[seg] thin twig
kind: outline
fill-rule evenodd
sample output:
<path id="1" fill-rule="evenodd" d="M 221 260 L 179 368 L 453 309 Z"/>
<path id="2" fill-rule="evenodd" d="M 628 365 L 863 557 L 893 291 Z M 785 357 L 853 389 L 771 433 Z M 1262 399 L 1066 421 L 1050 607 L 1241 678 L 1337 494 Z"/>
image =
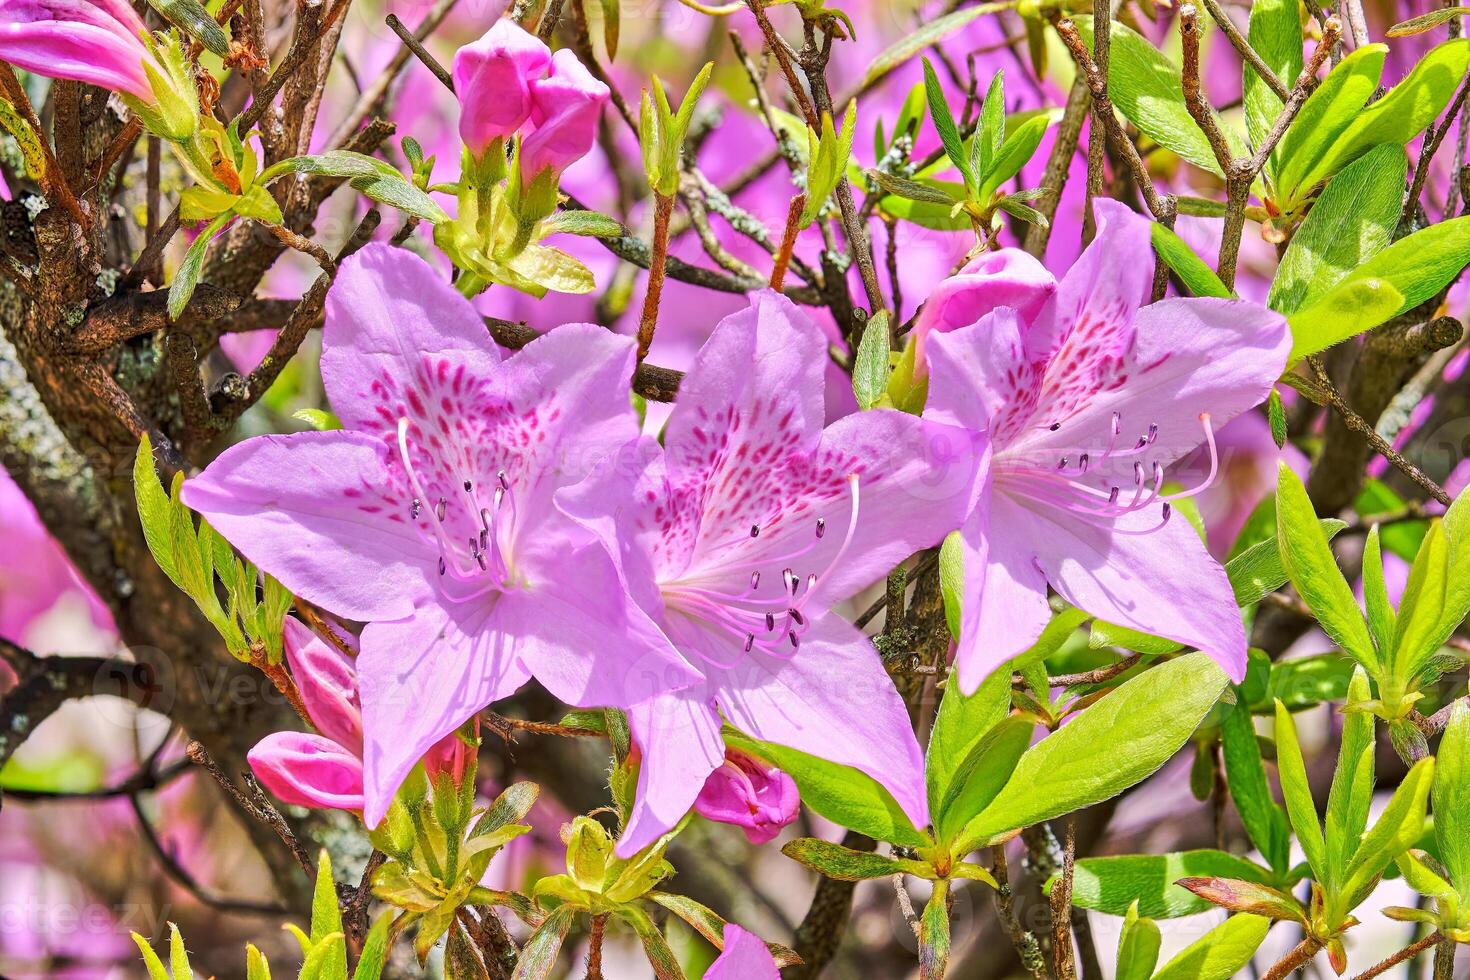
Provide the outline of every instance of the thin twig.
<path id="1" fill-rule="evenodd" d="M 1304 965 L 1322 949 L 1322 942 L 1310 936 L 1303 939 L 1279 961 L 1270 968 L 1261 980 L 1284 980 L 1293 972 Z"/>
<path id="2" fill-rule="evenodd" d="M 668 258 L 669 221 L 672 215 L 675 197 L 655 192 L 655 210 L 651 260 L 637 339 L 637 362 L 640 366 L 647 356 L 654 338 Z"/>
<path id="3" fill-rule="evenodd" d="M 219 768 L 202 744 L 197 741 L 191 741 L 186 748 L 186 753 L 190 759 L 205 769 L 226 792 L 239 808 L 249 816 L 261 822 L 274 831 L 286 845 L 309 878 L 314 878 L 316 871 L 315 864 L 283 817 L 262 793 L 248 774 L 241 776 L 251 788 L 256 799 L 251 799 L 236 783 Z"/>
<path id="4" fill-rule="evenodd" d="M 1356 975 L 1352 980 L 1369 980 L 1384 973 L 1396 965 L 1411 959 L 1426 951 L 1432 946 L 1444 939 L 1443 935 L 1437 930 L 1414 943 L 1400 950 L 1366 970 Z"/>

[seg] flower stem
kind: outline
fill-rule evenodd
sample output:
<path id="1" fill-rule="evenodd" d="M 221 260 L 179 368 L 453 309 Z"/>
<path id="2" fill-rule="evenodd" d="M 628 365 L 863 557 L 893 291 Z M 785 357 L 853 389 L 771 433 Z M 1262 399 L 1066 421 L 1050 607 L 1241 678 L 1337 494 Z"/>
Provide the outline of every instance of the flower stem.
<path id="1" fill-rule="evenodd" d="M 799 193 L 790 200 L 783 237 L 778 251 L 775 257 L 775 262 L 770 279 L 770 289 L 780 291 L 783 285 L 786 273 L 790 263 L 799 229 L 800 219 L 806 204 L 806 195 Z"/>
<path id="2" fill-rule="evenodd" d="M 649 276 L 638 334 L 637 360 L 640 365 L 648 354 L 654 335 L 667 263 L 669 228 L 675 197 L 655 193 L 655 216 Z"/>
<path id="3" fill-rule="evenodd" d="M 602 946 L 607 913 L 592 916 L 589 938 L 589 944 L 586 963 L 587 967 L 585 980 L 603 980 L 602 965 Z"/>
<path id="4" fill-rule="evenodd" d="M 1283 980 L 1314 957 L 1322 947 L 1322 943 L 1313 937 L 1307 936 L 1283 958 L 1271 967 L 1261 980 Z"/>
<path id="5" fill-rule="evenodd" d="M 1353 980 L 1369 980 L 1384 973 L 1399 963 L 1412 959 L 1442 940 L 1443 936 L 1436 930 L 1412 944 L 1402 949 L 1354 977 Z"/>

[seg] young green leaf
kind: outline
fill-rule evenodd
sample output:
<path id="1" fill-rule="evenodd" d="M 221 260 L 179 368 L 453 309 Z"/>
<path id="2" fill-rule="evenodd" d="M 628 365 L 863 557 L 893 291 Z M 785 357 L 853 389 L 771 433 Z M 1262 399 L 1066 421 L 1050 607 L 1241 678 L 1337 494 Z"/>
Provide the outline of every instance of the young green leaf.
<path id="1" fill-rule="evenodd" d="M 853 365 L 852 381 L 854 394 L 860 409 L 865 410 L 873 408 L 886 393 L 889 371 L 890 337 L 889 315 L 884 309 L 870 317 L 864 329 Z"/>
<path id="2" fill-rule="evenodd" d="M 1278 773 L 1287 812 L 1294 832 L 1315 878 L 1320 881 L 1327 878 L 1325 845 L 1308 781 L 1294 722 L 1284 705 L 1278 700 L 1276 704 L 1276 724 L 1275 731 Z"/>
<path id="3" fill-rule="evenodd" d="M 861 88 L 867 91 L 881 78 L 907 61 L 980 17 L 1014 7 L 1013 0 L 984 3 L 969 7 L 926 21 L 876 56 L 869 64 Z M 900 128 L 895 130 L 895 135 L 904 131 Z"/>
<path id="4" fill-rule="evenodd" d="M 1163 765 L 1189 738 L 1215 702 L 1226 684 L 1223 672 L 1205 654 L 1195 652 L 1139 673 L 1094 703 L 1067 724 L 1025 752 L 1011 778 L 992 803 L 964 829 L 956 853 L 964 852 L 966 843 L 973 844 L 1103 801 L 1142 781 Z"/>
<path id="5" fill-rule="evenodd" d="M 191 244 L 170 285 L 167 307 L 170 320 L 177 321 L 184 311 L 197 285 L 202 271 L 204 260 L 210 242 L 235 216 L 227 212 L 212 220 Z"/>
<path id="6" fill-rule="evenodd" d="M 1242 608 L 1255 604 L 1282 586 L 1288 579 L 1277 537 L 1273 535 L 1237 553 L 1226 563 L 1226 570 L 1237 604 Z M 1322 535 L 1329 541 L 1346 526 L 1345 522 L 1332 518 L 1317 520 Z"/>
<path id="7" fill-rule="evenodd" d="M 150 980 L 170 980 L 168 971 L 164 966 L 157 954 L 145 938 L 136 932 L 129 933 L 142 957 Z"/>
<path id="8" fill-rule="evenodd" d="M 1150 980 L 1157 963 L 1161 942 L 1161 933 L 1159 927 L 1152 919 L 1139 917 L 1137 900 L 1130 904 L 1124 919 L 1120 939 L 1115 972 L 1115 980 Z"/>
<path id="9" fill-rule="evenodd" d="M 1370 670 L 1376 669 L 1377 659 L 1372 640 L 1355 599 L 1318 524 L 1316 515 L 1304 486 L 1290 467 L 1283 463 L 1278 468 L 1277 521 L 1278 539 L 1282 561 L 1291 581 L 1318 621 L 1324 632 L 1347 653 Z"/>
<path id="10" fill-rule="evenodd" d="M 1432 10 L 1428 13 L 1395 24 L 1386 31 L 1386 36 L 1393 38 L 1409 36 L 1426 32 L 1460 17 L 1470 15 L 1470 7 L 1458 6 L 1447 6 Z"/>
<path id="11" fill-rule="evenodd" d="M 949 797 L 952 785 L 975 747 L 988 732 L 1005 718 L 1010 707 L 1011 682 L 1008 669 L 993 671 L 972 695 L 964 695 L 954 677 L 946 682 L 926 751 L 925 770 L 929 804 L 932 811 L 938 811 L 943 800 Z"/>
<path id="12" fill-rule="evenodd" d="M 576 910 L 573 906 L 564 904 L 552 909 L 541 924 L 524 944 L 511 980 L 545 980 L 552 975 L 558 954 L 569 930 Z"/>
<path id="13" fill-rule="evenodd" d="M 1265 870 L 1244 858 L 1210 848 L 1190 851 L 1155 854 L 1126 855 L 1077 859 L 1074 870 L 1073 903 L 1078 906 L 1112 915 L 1123 915 L 1131 905 L 1137 905 L 1140 914 L 1151 919 L 1171 919 L 1207 911 L 1212 907 L 1210 903 L 1175 884 L 1179 880 L 1194 877 L 1217 877 L 1265 884 L 1271 878 Z"/>
<path id="14" fill-rule="evenodd" d="M 1440 857 L 1455 887 L 1463 893 L 1470 892 L 1470 709 L 1463 698 L 1455 702 L 1438 747 L 1436 773 L 1432 793 L 1435 839 Z"/>
<path id="15" fill-rule="evenodd" d="M 1003 183 L 1016 175 L 1031 159 L 1052 122 L 1050 114 L 1043 114 L 1026 120 L 1010 133 L 1005 142 L 998 150 L 985 176 L 981 181 L 979 197 L 982 202 L 989 200 L 998 190 Z"/>
<path id="16" fill-rule="evenodd" d="M 1191 116 L 1184 100 L 1180 70 L 1153 43 L 1126 26 L 1115 21 L 1110 30 L 1109 93 L 1117 109 L 1145 134 L 1162 146 L 1195 165 L 1218 175 L 1223 175 L 1209 142 Z M 1075 25 L 1089 49 L 1093 42 L 1092 17 L 1076 17 Z M 1243 149 L 1231 130 L 1222 124 L 1233 153 L 1239 154 Z"/>
<path id="17" fill-rule="evenodd" d="M 1173 231 L 1158 223 L 1153 223 L 1149 228 L 1154 249 L 1160 257 L 1178 277 L 1190 294 L 1199 297 L 1231 298 L 1233 294 L 1206 263 Z"/>
<path id="18" fill-rule="evenodd" d="M 1277 388 L 1273 387 L 1268 398 L 1267 407 L 1269 424 L 1274 442 L 1279 450 L 1284 448 L 1288 438 L 1286 414 L 1280 393 Z"/>
<path id="19" fill-rule="evenodd" d="M 380 980 L 389 952 L 389 939 L 394 916 L 390 911 L 383 914 L 376 920 L 370 929 L 364 943 L 362 951 L 353 974 L 353 980 Z"/>
<path id="20" fill-rule="evenodd" d="M 782 853 L 801 864 L 829 878 L 846 881 L 857 881 L 890 876 L 897 874 L 932 874 L 932 867 L 913 861 L 892 858 L 870 852 L 860 851 L 815 838 L 798 838 L 783 846 Z"/>
<path id="21" fill-rule="evenodd" d="M 170 922 L 170 972 L 171 980 L 193 980 L 193 972 L 183 938 L 176 924 Z"/>
<path id="22" fill-rule="evenodd" d="M 1258 916 L 1241 914 L 1232 916 L 1176 955 L 1155 974 L 1153 980 L 1229 980 L 1248 964 L 1263 941 L 1271 924 L 1270 920 Z"/>
<path id="23" fill-rule="evenodd" d="M 199 41 L 210 52 L 223 58 L 230 54 L 230 40 L 212 15 L 196 0 L 149 0 L 149 4 L 169 22 Z"/>
<path id="24" fill-rule="evenodd" d="M 1327 869 L 1326 882 L 1339 883 L 1366 827 L 1374 786 L 1374 715 L 1362 710 L 1349 710 L 1344 717 L 1337 766 L 1330 789 L 1325 818 L 1324 852 Z M 1372 696 L 1367 674 L 1359 667 L 1350 684 L 1347 699 L 1349 706 L 1368 700 Z"/>
<path id="25" fill-rule="evenodd" d="M 976 744 L 957 771 L 948 794 L 942 798 L 935 819 L 938 836 L 942 840 L 952 839 L 966 824 L 992 802 L 1011 776 L 1020 758 L 1029 746 L 1036 723 L 1027 716 L 1007 717 L 994 727 Z M 1007 679 L 1008 670 L 1003 669 L 995 673 Z"/>
<path id="26" fill-rule="evenodd" d="M 1386 144 L 1374 148 L 1347 166 L 1330 182 L 1291 241 L 1277 269 L 1266 304 L 1287 316 L 1320 300 L 1334 285 L 1390 244 L 1402 206 L 1408 161 L 1401 146 Z"/>
<path id="27" fill-rule="evenodd" d="M 1411 680 L 1440 647 L 1449 634 L 1440 630 L 1441 623 L 1446 619 L 1446 598 L 1449 585 L 1449 544 L 1440 521 L 1430 525 L 1413 563 L 1401 600 L 1393 638 L 1391 669 L 1392 676 L 1404 682 Z M 1456 619 L 1449 626 L 1450 631 L 1459 623 Z"/>
<path id="28" fill-rule="evenodd" d="M 268 960 L 254 944 L 247 944 L 247 980 L 271 980 L 271 977 Z"/>
<path id="29" fill-rule="evenodd" d="M 1289 851 L 1290 835 L 1286 814 L 1272 798 L 1248 704 L 1239 703 L 1225 715 L 1221 723 L 1222 752 L 1227 785 L 1233 802 L 1249 837 L 1274 871 L 1283 875 L 1289 868 Z"/>
<path id="30" fill-rule="evenodd" d="M 1356 49 L 1344 57 L 1307 99 L 1282 138 L 1275 155 L 1278 162 L 1276 188 L 1287 193 L 1281 203 L 1296 203 L 1294 193 L 1306 173 L 1326 151 L 1342 131 L 1362 109 L 1377 88 L 1388 49 L 1385 44 L 1369 44 Z"/>
<path id="31" fill-rule="evenodd" d="M 971 170 L 977 183 L 987 183 L 1006 137 L 1006 127 L 1004 97 L 1004 70 L 997 70 L 991 81 L 982 104 L 979 128 L 971 143 Z M 984 199 L 983 190 L 980 196 Z"/>
<path id="32" fill-rule="evenodd" d="M 1341 891 L 1350 910 L 1370 892 L 1386 865 L 1415 844 L 1423 833 L 1427 805 L 1434 775 L 1435 758 L 1429 757 L 1419 760 L 1407 773 L 1373 826 L 1363 836 L 1348 866 Z"/>
<path id="33" fill-rule="evenodd" d="M 924 58 L 923 65 L 926 95 L 931 116 L 946 154 L 963 176 L 965 186 L 972 194 L 976 188 L 976 178 L 963 146 L 961 137 L 941 85 L 929 60 Z"/>
<path id="34" fill-rule="evenodd" d="M 1290 89 L 1303 70 L 1303 44 L 1300 15 L 1296 0 L 1256 0 L 1251 4 L 1248 29 L 1250 45 L 1283 84 Z M 1247 134 L 1252 147 L 1260 145 L 1284 107 L 1282 101 L 1248 64 L 1242 67 L 1242 84 Z M 1267 162 L 1267 177 L 1274 173 L 1274 159 Z"/>
<path id="35" fill-rule="evenodd" d="M 1362 563 L 1362 579 L 1366 613 L 1370 632 L 1380 652 L 1385 654 L 1393 650 L 1393 640 L 1396 630 L 1396 614 L 1388 594 L 1383 565 L 1379 526 L 1375 524 L 1370 529 L 1365 541 Z"/>

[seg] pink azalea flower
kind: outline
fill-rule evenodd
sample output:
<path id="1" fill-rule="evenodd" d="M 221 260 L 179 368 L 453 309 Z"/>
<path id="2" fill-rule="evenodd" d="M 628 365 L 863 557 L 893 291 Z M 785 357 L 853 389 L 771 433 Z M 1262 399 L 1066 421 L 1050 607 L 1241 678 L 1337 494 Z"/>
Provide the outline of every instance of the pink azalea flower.
<path id="1" fill-rule="evenodd" d="M 548 46 L 507 18 L 501 18 L 480 39 L 459 49 L 453 60 L 452 73 L 461 110 L 459 129 L 461 139 L 474 157 L 479 158 L 494 140 L 509 138 L 527 122 L 533 110 L 531 83 L 542 76 L 552 57 Z"/>
<path id="2" fill-rule="evenodd" d="M 503 362 L 474 308 L 422 260 L 402 249 L 372 243 L 345 264 L 328 298 L 321 363 L 324 387 L 343 430 L 257 437 L 232 447 L 185 487 L 183 499 L 251 559 L 300 596 L 343 618 L 366 622 L 359 665 L 363 716 L 366 823 L 377 826 L 400 782 L 431 746 L 534 676 L 554 695 L 573 705 L 625 705 L 651 695 L 644 672 L 670 687 L 698 679 L 643 611 L 627 597 L 608 551 L 553 507 L 552 496 L 637 435 L 637 421 L 626 393 L 634 362 L 634 343 L 589 323 L 558 327 Z"/>
<path id="3" fill-rule="evenodd" d="M 550 70 L 546 78 L 532 83 L 531 92 L 533 130 L 523 137 L 520 153 L 520 168 L 524 182 L 528 184 L 539 175 L 548 170 L 557 177 L 571 164 L 589 152 L 595 140 L 599 116 L 610 95 L 608 87 L 593 77 L 570 49 L 560 49 L 552 56 Z"/>
<path id="4" fill-rule="evenodd" d="M 742 827 L 748 839 L 755 844 L 764 844 L 775 838 L 783 828 L 793 822 L 798 815 L 800 799 L 796 784 L 787 773 L 743 752 L 727 750 L 723 764 L 709 775 L 694 802 L 694 810 L 707 819 Z"/>
<path id="5" fill-rule="evenodd" d="M 962 690 L 973 691 L 987 674 L 1034 643 L 1049 619 L 1048 584 L 1070 603 L 1108 620 L 1196 647 L 1214 657 L 1238 682 L 1246 664 L 1245 636 L 1227 578 L 1187 520 L 1172 518 L 1170 500 L 1195 495 L 1204 485 L 1172 495 L 1161 495 L 1165 467 L 1204 442 L 1214 451 L 1214 429 L 1263 401 L 1285 364 L 1291 340 L 1282 317 L 1253 303 L 1215 299 L 1168 299 L 1144 307 L 1154 274 L 1148 221 L 1115 202 L 1099 201 L 1099 235 L 1059 284 L 1025 253 L 1007 249 L 988 259 L 1006 271 L 995 287 L 981 274 L 948 300 L 984 315 L 962 327 L 963 317 L 929 317 L 926 342 L 930 378 L 926 419 L 967 427 L 986 448 L 972 506 L 962 528 L 966 598 L 957 661 Z"/>
<path id="6" fill-rule="evenodd" d="M 50 77 L 78 81 L 129 94 L 148 104 L 156 100 L 142 64 L 151 58 L 143 40 L 148 30 L 126 0 L 0 0 L 0 59 L 26 70 Z"/>
<path id="7" fill-rule="evenodd" d="M 904 705 L 864 636 L 828 608 L 882 577 L 911 553 L 934 544 L 961 518 L 974 465 L 965 433 L 890 410 L 856 413 L 822 430 L 825 343 L 817 327 L 786 298 L 765 291 L 719 324 L 685 379 L 665 432 L 665 448 L 646 438 L 557 500 L 619 551 L 628 587 L 704 679 L 679 693 L 662 693 L 628 711 L 632 732 L 642 755 L 637 800 L 618 853 L 631 854 L 674 825 L 691 806 L 710 773 L 725 763 L 721 718 L 750 735 L 860 769 L 887 787 L 918 826 L 928 822 L 920 755 Z"/>
<path id="8" fill-rule="evenodd" d="M 779 974 L 774 958 L 764 942 L 758 937 L 734 923 L 726 923 L 723 933 L 724 947 L 721 953 L 704 973 L 705 980 L 778 980 Z"/>

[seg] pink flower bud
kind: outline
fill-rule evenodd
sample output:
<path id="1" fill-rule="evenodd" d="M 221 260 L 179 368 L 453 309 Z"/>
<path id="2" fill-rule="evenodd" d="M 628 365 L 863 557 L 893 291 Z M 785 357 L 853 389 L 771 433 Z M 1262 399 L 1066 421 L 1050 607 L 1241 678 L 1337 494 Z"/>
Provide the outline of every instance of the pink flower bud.
<path id="1" fill-rule="evenodd" d="M 363 745 L 362 720 L 355 665 L 331 645 L 294 618 L 287 617 L 284 626 L 284 644 L 286 658 L 312 724 L 324 735 L 354 755 L 361 756 Z"/>
<path id="2" fill-rule="evenodd" d="M 477 755 L 477 746 L 469 744 L 457 729 L 431 747 L 424 757 L 423 764 L 432 785 L 447 777 L 455 787 L 462 785 Z M 479 722 L 478 717 L 473 720 L 473 735 L 478 738 Z"/>
<path id="3" fill-rule="evenodd" d="M 148 104 L 157 101 L 142 65 L 150 56 L 142 40 L 148 30 L 126 0 L 0 0 L 0 60 L 45 76 L 82 82 L 129 94 Z"/>
<path id="4" fill-rule="evenodd" d="M 728 748 L 724 764 L 708 776 L 694 804 L 695 811 L 709 820 L 741 826 L 749 840 L 757 845 L 775 838 L 781 829 L 795 820 L 799 806 L 799 794 L 794 781 L 784 771 L 739 751 Z"/>
<path id="5" fill-rule="evenodd" d="M 296 732 L 277 732 L 269 735 L 251 748 L 247 758 L 255 774 L 271 793 L 284 802 L 307 807 L 361 811 L 363 807 L 363 768 L 361 759 L 346 748 L 322 736 Z"/>
<path id="6" fill-rule="evenodd" d="M 531 86 L 551 61 L 551 53 L 545 44 L 508 19 L 501 19 L 477 41 L 460 49 L 453 59 L 452 74 L 461 108 L 459 130 L 462 141 L 476 159 L 482 155 L 493 140 L 509 137 L 523 126 L 532 113 Z"/>
<path id="7" fill-rule="evenodd" d="M 533 130 L 523 137 L 520 153 L 520 170 L 523 182 L 527 185 L 544 171 L 549 170 L 558 177 L 572 163 L 586 154 L 593 146 L 600 111 L 611 95 L 607 86 L 593 77 L 569 49 L 561 49 L 552 57 L 550 71 L 546 78 L 532 83 L 531 92 Z"/>

